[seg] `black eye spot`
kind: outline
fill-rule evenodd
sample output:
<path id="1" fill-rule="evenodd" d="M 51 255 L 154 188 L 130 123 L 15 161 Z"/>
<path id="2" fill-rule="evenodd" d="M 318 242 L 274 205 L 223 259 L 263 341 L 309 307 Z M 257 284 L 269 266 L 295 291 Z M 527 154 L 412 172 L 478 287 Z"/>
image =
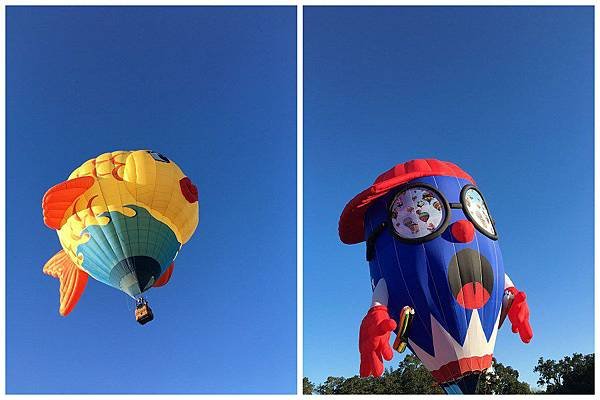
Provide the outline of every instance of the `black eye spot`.
<path id="1" fill-rule="evenodd" d="M 161 154 L 157 152 L 153 151 L 147 151 L 152 157 L 155 160 L 161 162 L 169 163 L 170 162 L 168 158 Z"/>

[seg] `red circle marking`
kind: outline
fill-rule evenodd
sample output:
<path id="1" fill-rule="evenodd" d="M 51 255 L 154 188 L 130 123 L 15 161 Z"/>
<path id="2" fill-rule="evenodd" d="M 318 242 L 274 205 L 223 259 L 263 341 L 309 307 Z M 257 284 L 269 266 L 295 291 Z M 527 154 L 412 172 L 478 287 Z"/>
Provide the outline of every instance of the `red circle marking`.
<path id="1" fill-rule="evenodd" d="M 185 177 L 180 180 L 180 185 L 181 191 L 186 200 L 190 203 L 194 203 L 194 202 L 198 201 L 198 191 L 195 185 L 191 181 L 188 177 Z"/>
<path id="2" fill-rule="evenodd" d="M 473 224 L 467 220 L 460 220 L 452 224 L 451 229 L 452 236 L 458 241 L 462 243 L 468 243 L 472 241 L 475 233 Z"/>
<path id="3" fill-rule="evenodd" d="M 458 294 L 456 299 L 458 303 L 462 306 L 467 309 L 478 309 L 482 307 L 486 304 L 490 297 L 490 295 L 480 282 L 469 282 L 462 287 Z"/>

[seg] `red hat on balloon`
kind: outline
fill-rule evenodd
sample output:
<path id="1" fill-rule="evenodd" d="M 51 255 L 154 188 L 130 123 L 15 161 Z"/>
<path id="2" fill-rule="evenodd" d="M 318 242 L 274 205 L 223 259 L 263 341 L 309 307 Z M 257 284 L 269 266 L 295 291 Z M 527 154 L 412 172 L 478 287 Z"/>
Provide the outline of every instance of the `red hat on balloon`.
<path id="1" fill-rule="evenodd" d="M 364 221 L 364 215 L 370 204 L 376 199 L 388 193 L 390 190 L 414 179 L 427 176 L 452 176 L 469 180 L 474 184 L 476 184 L 472 177 L 455 164 L 448 162 L 435 159 L 415 159 L 395 166 L 377 177 L 377 178 L 371 186 L 354 197 L 345 207 L 341 215 L 339 222 L 339 234 L 341 241 L 347 244 L 354 244 L 359 243 L 365 240 Z"/>

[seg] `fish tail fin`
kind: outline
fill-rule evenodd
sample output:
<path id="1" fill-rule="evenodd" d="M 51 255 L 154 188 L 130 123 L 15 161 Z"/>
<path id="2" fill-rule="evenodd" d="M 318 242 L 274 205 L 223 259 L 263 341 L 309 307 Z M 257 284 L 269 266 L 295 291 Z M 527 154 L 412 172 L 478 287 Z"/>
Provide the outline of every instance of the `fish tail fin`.
<path id="1" fill-rule="evenodd" d="M 88 274 L 77 267 L 63 249 L 55 255 L 44 265 L 43 272 L 60 280 L 60 304 L 59 313 L 63 316 L 68 315 L 74 308 L 84 291 L 88 280 Z"/>

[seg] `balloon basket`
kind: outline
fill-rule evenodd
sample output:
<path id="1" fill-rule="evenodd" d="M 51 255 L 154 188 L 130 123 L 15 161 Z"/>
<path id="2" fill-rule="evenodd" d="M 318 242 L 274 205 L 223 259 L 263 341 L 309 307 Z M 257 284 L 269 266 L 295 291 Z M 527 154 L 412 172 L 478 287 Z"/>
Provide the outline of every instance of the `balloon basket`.
<path id="1" fill-rule="evenodd" d="M 147 301 L 143 299 L 138 299 L 135 311 L 135 317 L 137 322 L 141 325 L 143 325 L 153 320 L 154 316 L 152 311 Z"/>

